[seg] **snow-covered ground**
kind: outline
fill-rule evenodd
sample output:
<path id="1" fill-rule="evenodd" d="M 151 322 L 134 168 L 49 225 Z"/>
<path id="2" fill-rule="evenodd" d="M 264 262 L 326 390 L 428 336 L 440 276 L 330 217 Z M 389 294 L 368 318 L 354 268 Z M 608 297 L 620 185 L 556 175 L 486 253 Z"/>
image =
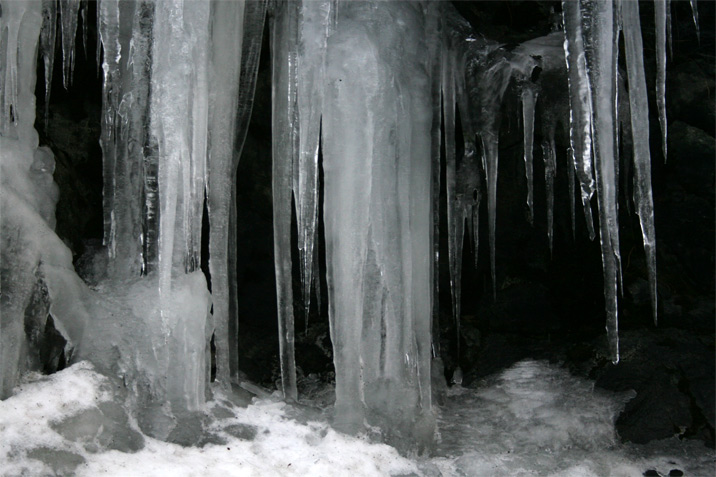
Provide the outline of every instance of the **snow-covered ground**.
<path id="1" fill-rule="evenodd" d="M 524 361 L 472 389 L 452 388 L 439 416 L 440 438 L 434 457 L 405 458 L 390 446 L 336 433 L 324 421 L 292 418 L 302 413 L 276 399 L 256 399 L 247 408 L 232 405 L 227 397 L 217 393 L 207 406 L 203 445 L 185 447 L 142 436 L 133 427 L 131 418 L 122 426 L 121 410 L 118 415 L 111 382 L 84 361 L 51 376 L 28 375 L 12 397 L 0 402 L 0 473 L 4 476 L 26 475 L 133 476 L 242 476 L 247 475 L 358 476 L 433 475 L 458 476 L 563 476 L 567 477 L 638 476 L 651 469 L 664 476 L 676 469 L 693 476 L 714 475 L 714 453 L 698 442 L 686 442 L 674 439 L 643 446 L 621 445 L 615 437 L 613 422 L 628 395 L 617 396 L 593 390 L 590 382 L 573 377 L 558 367 L 542 362 Z"/>

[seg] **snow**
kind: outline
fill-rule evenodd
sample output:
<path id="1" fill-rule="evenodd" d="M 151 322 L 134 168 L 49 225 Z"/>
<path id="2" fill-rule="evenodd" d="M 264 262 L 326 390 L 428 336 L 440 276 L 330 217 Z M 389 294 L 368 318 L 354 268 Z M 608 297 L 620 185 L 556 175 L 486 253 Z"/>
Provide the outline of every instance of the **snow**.
<path id="1" fill-rule="evenodd" d="M 232 404 L 232 396 L 218 389 L 203 411 L 207 419 L 202 435 L 207 436 L 202 446 L 181 446 L 140 435 L 131 420 L 111 429 L 115 440 L 131 435 L 139 444 L 132 451 L 112 449 L 113 444 L 104 435 L 112 424 L 107 411 L 119 394 L 108 379 L 95 371 L 91 364 L 82 362 L 48 377 L 32 373 L 24 376 L 14 396 L 0 402 L 0 456 L 2 476 L 51 474 L 61 468 L 75 476 L 212 475 L 243 476 L 266 475 L 356 475 L 365 476 L 410 475 L 479 476 L 541 476 L 588 477 L 641 475 L 646 469 L 654 469 L 666 476 L 671 469 L 681 469 L 685 475 L 709 475 L 713 470 L 715 454 L 700 443 L 669 439 L 644 446 L 618 444 L 612 422 L 631 393 L 616 395 L 593 389 L 593 384 L 545 362 L 525 360 L 469 389 L 458 386 L 451 388 L 439 420 L 441 439 L 434 457 L 406 458 L 388 445 L 371 442 L 366 436 L 352 437 L 337 433 L 326 424 L 325 418 L 269 397 L 242 407 Z"/>

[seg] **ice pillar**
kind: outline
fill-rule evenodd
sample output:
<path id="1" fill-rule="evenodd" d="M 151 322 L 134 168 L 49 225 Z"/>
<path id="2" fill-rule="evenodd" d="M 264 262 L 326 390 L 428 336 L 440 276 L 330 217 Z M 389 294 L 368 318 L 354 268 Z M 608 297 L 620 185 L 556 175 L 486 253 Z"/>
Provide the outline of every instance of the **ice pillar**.
<path id="1" fill-rule="evenodd" d="M 381 425 L 389 440 L 402 445 L 417 441 L 419 446 L 432 442 L 435 425 L 431 410 L 430 381 L 431 274 L 432 256 L 431 189 L 432 185 L 431 146 L 432 115 L 430 65 L 427 42 L 434 39 L 436 20 L 431 6 L 405 2 L 345 2 L 338 5 L 337 30 L 328 43 L 323 134 L 325 191 L 324 208 L 330 321 L 336 371 L 336 427 L 354 433 L 363 427 L 364 420 Z"/>

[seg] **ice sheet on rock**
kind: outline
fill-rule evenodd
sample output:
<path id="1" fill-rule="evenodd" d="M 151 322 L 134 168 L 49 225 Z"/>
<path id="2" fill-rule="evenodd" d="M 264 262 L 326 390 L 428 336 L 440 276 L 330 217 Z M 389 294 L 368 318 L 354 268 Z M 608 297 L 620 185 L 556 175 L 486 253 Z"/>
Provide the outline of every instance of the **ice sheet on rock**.
<path id="1" fill-rule="evenodd" d="M 60 11 L 62 46 L 62 54 L 63 84 L 66 90 L 71 85 L 74 68 L 75 42 L 80 4 L 80 0 L 59 0 Z"/>
<path id="2" fill-rule="evenodd" d="M 648 105 L 647 88 L 642 54 L 643 48 L 638 3 L 632 2 L 623 2 L 622 6 L 623 30 L 625 43 L 627 70 L 628 74 L 631 127 L 634 152 L 633 156 L 634 164 L 634 201 L 640 221 L 646 258 L 649 279 L 652 310 L 655 325 L 657 321 L 657 293 L 654 213 L 651 182 L 651 160 L 649 148 Z"/>
<path id="3" fill-rule="evenodd" d="M 100 37 L 104 51 L 103 69 L 104 73 L 103 95 L 102 132 L 100 142 L 103 152 L 103 165 L 104 239 L 110 259 L 110 269 L 113 276 L 126 278 L 148 273 L 154 267 L 148 250 L 156 245 L 156 228 L 150 225 L 156 212 L 154 204 L 156 186 L 150 185 L 156 178 L 148 145 L 151 62 L 152 24 L 155 4 L 144 1 L 120 2 L 108 0 L 100 4 Z"/>
<path id="4" fill-rule="evenodd" d="M 56 328 L 67 342 L 66 353 L 68 357 L 81 340 L 85 325 L 89 316 L 81 299 L 85 285 L 74 273 L 72 266 L 72 253 L 53 232 L 55 205 L 58 197 L 57 188 L 52 179 L 54 160 L 48 148 L 33 149 L 16 139 L 0 137 L 0 218 L 0 286 L 3 296 L 0 312 L 3 317 L 3 329 L 0 338 L 1 363 L 0 372 L 0 396 L 5 397 L 10 395 L 18 377 L 28 362 L 24 324 L 26 311 L 37 283 L 41 281 L 45 284 L 49 297 L 49 313 L 53 315 Z"/>

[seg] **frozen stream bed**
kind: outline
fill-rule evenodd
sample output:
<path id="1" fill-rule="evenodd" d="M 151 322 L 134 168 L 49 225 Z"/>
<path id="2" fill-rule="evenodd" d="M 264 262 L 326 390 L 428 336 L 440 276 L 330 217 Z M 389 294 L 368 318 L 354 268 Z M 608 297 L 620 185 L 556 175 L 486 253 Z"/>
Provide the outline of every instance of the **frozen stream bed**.
<path id="1" fill-rule="evenodd" d="M 245 408 L 232 404 L 232 398 L 216 392 L 204 415 L 199 417 L 198 445 L 184 446 L 162 442 L 140 434 L 117 400 L 119 383 L 112 382 L 83 361 L 51 376 L 27 375 L 15 395 L 0 403 L 0 475 L 161 476 L 328 475 L 563 476 L 638 476 L 651 469 L 653 475 L 714 476 L 714 453 L 696 441 L 665 440 L 644 446 L 621 445 L 615 437 L 613 421 L 629 395 L 615 395 L 594 391 L 590 382 L 576 378 L 556 366 L 536 361 L 522 361 L 500 374 L 478 383 L 474 389 L 452 387 L 439 416 L 440 437 L 434 458 L 404 458 L 393 447 L 335 433 L 323 420 L 324 413 L 295 408 L 273 398 L 256 399 Z"/>

